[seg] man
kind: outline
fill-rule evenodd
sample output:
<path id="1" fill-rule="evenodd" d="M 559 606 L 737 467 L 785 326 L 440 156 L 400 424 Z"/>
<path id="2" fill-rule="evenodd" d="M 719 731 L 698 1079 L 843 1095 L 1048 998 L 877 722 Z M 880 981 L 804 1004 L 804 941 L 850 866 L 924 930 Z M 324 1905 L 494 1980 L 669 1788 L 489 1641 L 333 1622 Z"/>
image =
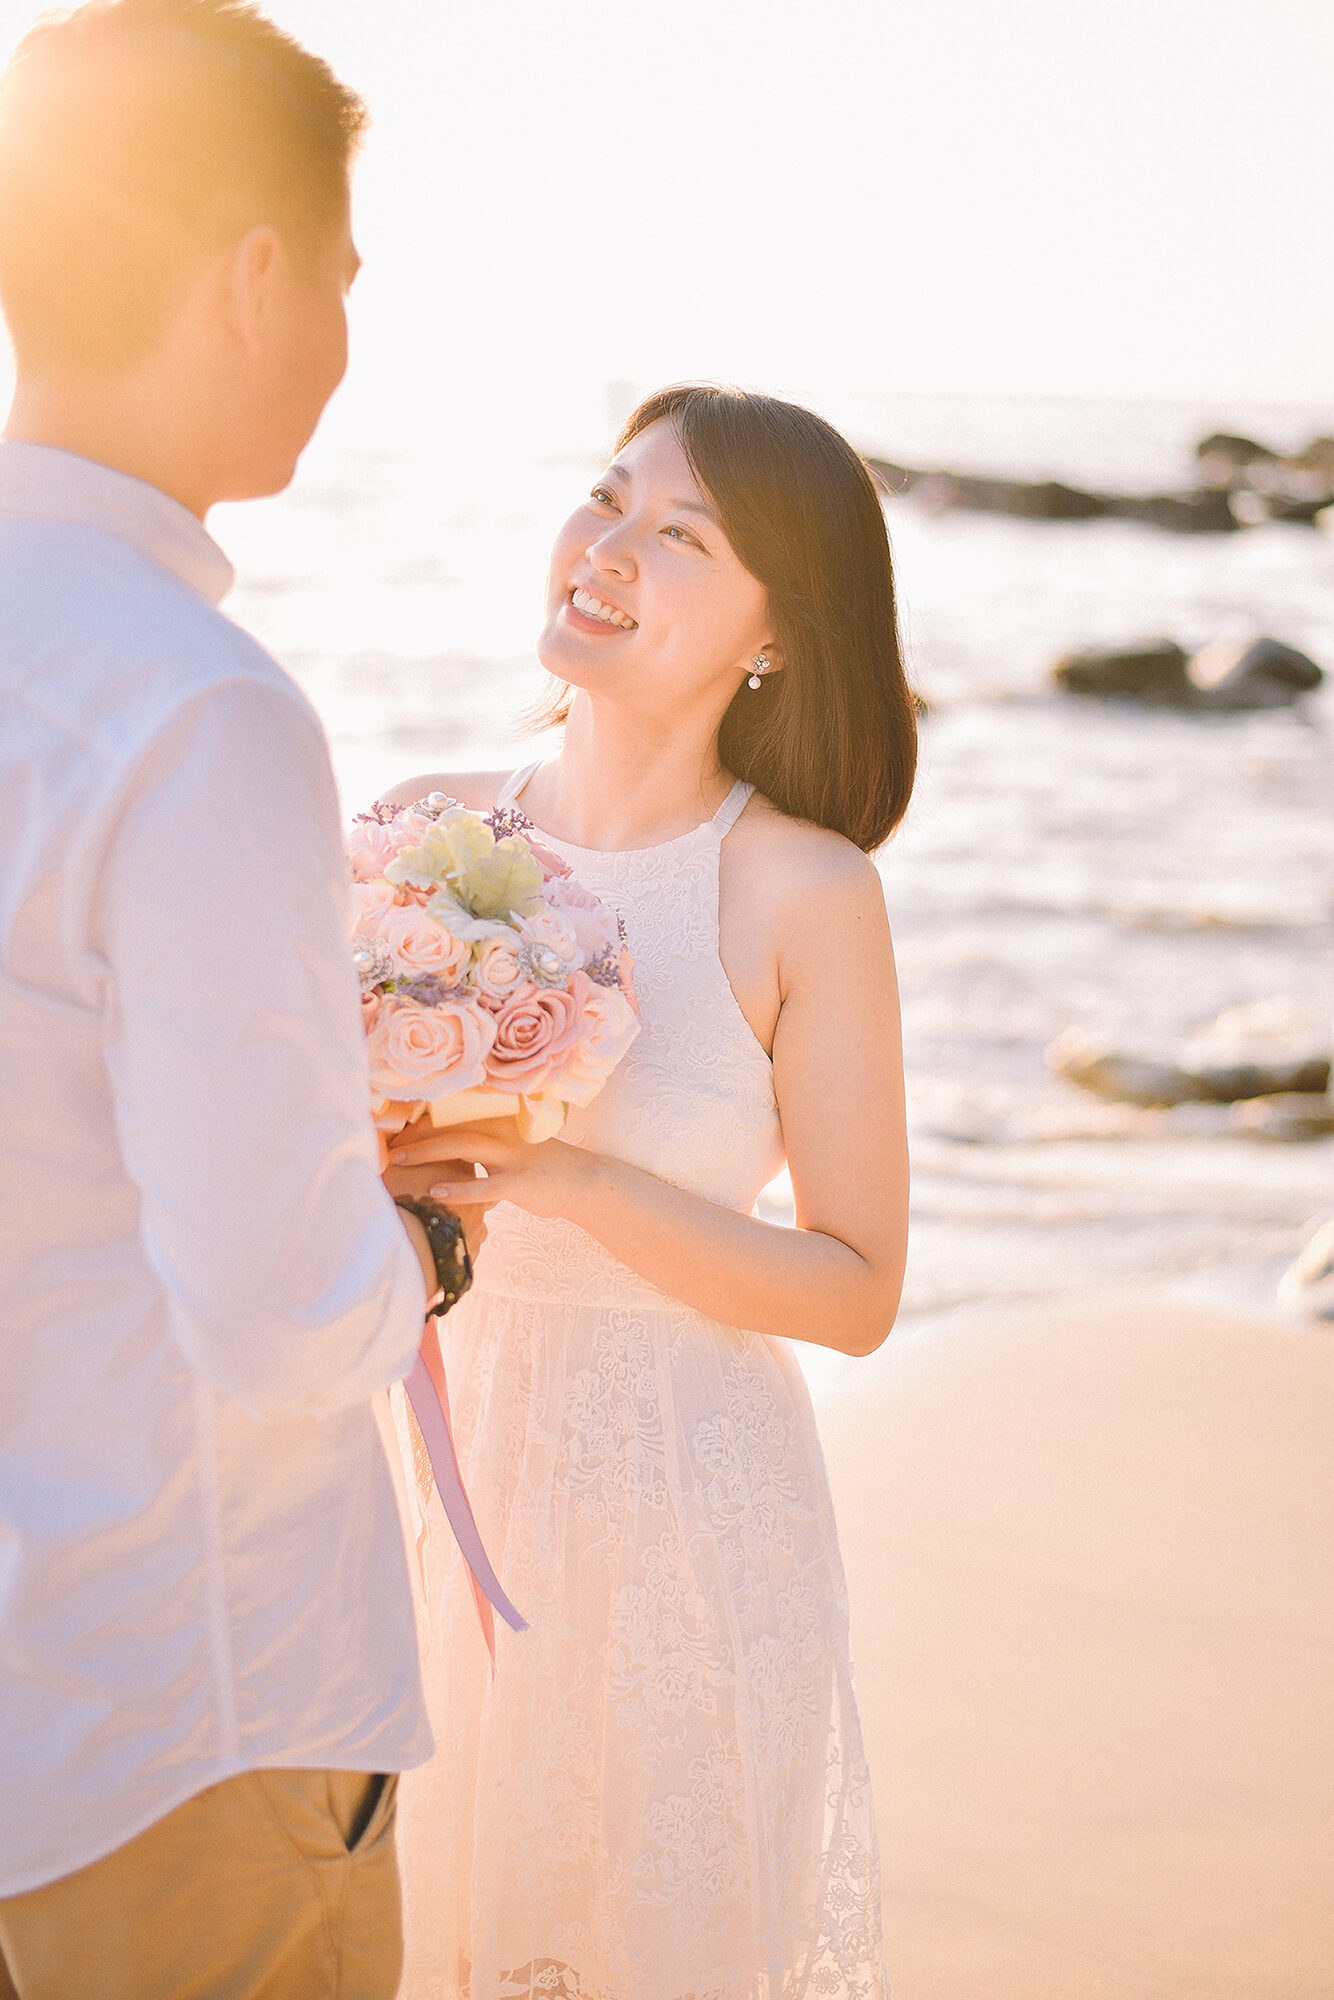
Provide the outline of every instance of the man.
<path id="1" fill-rule="evenodd" d="M 31 32 L 0 82 L 0 296 L 15 348 L 18 388 L 0 457 L 0 1811 L 0 1993 L 28 2000 L 165 2000 L 165 1996 L 392 1996 L 400 1954 L 391 1775 L 429 1755 L 399 1518 L 369 1399 L 409 1367 L 439 1270 L 420 1219 L 397 1213 L 377 1173 L 358 1003 L 344 938 L 345 877 L 327 747 L 307 702 L 270 659 L 216 610 L 232 574 L 201 522 L 213 503 L 282 489 L 346 365 L 345 295 L 355 271 L 347 183 L 363 107 L 329 70 L 239 0 L 92 0 Z"/>

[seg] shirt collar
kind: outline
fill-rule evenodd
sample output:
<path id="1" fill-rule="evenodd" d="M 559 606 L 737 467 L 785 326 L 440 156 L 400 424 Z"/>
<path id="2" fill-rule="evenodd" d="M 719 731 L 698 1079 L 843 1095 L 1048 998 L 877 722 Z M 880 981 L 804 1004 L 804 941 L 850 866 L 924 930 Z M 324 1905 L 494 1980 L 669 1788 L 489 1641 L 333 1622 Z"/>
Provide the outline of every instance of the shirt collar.
<path id="1" fill-rule="evenodd" d="M 229 592 L 236 578 L 232 564 L 193 513 L 160 489 L 108 466 L 56 447 L 20 441 L 0 441 L 0 513 L 73 523 L 95 528 L 125 541 L 167 569 L 216 606 Z"/>

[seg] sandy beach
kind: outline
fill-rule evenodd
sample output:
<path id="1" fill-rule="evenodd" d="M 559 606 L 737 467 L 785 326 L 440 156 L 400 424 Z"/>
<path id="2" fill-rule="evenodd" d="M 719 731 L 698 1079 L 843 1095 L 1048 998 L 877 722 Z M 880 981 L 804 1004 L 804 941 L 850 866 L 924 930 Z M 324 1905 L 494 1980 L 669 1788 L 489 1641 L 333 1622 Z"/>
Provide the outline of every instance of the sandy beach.
<path id="1" fill-rule="evenodd" d="M 1328 2000 L 1334 1969 L 1334 1709 L 1328 1694 L 1334 1649 L 1334 1344 L 1327 1331 L 1130 1292 L 1093 1299 L 1076 1311 L 976 1312 L 953 1323 L 948 1339 L 909 1336 L 881 1351 L 867 1390 L 831 1395 L 820 1408 L 849 1581 L 859 1697 L 877 1794 L 893 2000 Z"/>

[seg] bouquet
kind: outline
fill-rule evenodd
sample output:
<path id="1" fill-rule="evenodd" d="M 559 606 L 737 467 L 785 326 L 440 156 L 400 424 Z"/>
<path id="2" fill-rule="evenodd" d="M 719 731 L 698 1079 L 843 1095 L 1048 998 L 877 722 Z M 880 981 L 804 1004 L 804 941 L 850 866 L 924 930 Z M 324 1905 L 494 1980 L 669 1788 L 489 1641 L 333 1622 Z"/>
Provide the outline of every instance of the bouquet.
<path id="1" fill-rule="evenodd" d="M 530 822 L 510 806 L 481 816 L 436 792 L 410 806 L 378 805 L 355 820 L 351 836 L 353 944 L 370 1053 L 374 1119 L 383 1135 L 398 1131 L 426 1111 L 441 1128 L 480 1118 L 515 1116 L 526 1139 L 546 1139 L 560 1129 L 569 1106 L 589 1104 L 639 1032 L 632 969 L 617 915 L 576 883 L 567 865 L 533 836 Z"/>
<path id="2" fill-rule="evenodd" d="M 426 1112 L 438 1128 L 484 1118 L 515 1116 L 522 1136 L 535 1142 L 559 1131 L 570 1105 L 589 1104 L 639 1032 L 631 964 L 617 916 L 576 882 L 566 864 L 532 836 L 531 823 L 509 806 L 481 816 L 437 792 L 407 807 L 378 805 L 355 820 L 351 834 L 353 958 L 359 973 L 371 1065 L 372 1111 L 387 1156 L 387 1139 Z M 461 1479 L 450 1429 L 447 1387 L 435 1320 L 429 1318 L 419 1354 L 404 1384 L 438 1491 L 472 1576 L 474 1598 L 495 1671 L 493 1606 L 516 1631 L 526 1629 L 487 1559 Z"/>

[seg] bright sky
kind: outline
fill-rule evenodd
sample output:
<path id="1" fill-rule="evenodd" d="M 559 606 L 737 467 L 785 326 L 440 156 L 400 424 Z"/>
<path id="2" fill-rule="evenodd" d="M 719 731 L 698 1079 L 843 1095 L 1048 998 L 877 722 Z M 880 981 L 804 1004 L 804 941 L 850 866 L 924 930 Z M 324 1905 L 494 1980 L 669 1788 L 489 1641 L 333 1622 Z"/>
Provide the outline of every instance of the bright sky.
<path id="1" fill-rule="evenodd" d="M 1321 0 L 1025 0 L 700 0 L 672 6 L 608 0 L 271 0 L 270 12 L 327 56 L 370 100 L 377 122 L 361 174 L 358 227 L 368 267 L 359 286 L 357 395 L 404 412 L 438 385 L 443 405 L 471 380 L 488 400 L 513 383 L 539 390 L 711 374 L 789 391 L 922 390 L 1328 399 L 1334 384 L 1334 175 L 1327 142 L 1334 94 L 1334 5 Z M 38 9 L 0 0 L 0 32 L 7 43 Z"/>

